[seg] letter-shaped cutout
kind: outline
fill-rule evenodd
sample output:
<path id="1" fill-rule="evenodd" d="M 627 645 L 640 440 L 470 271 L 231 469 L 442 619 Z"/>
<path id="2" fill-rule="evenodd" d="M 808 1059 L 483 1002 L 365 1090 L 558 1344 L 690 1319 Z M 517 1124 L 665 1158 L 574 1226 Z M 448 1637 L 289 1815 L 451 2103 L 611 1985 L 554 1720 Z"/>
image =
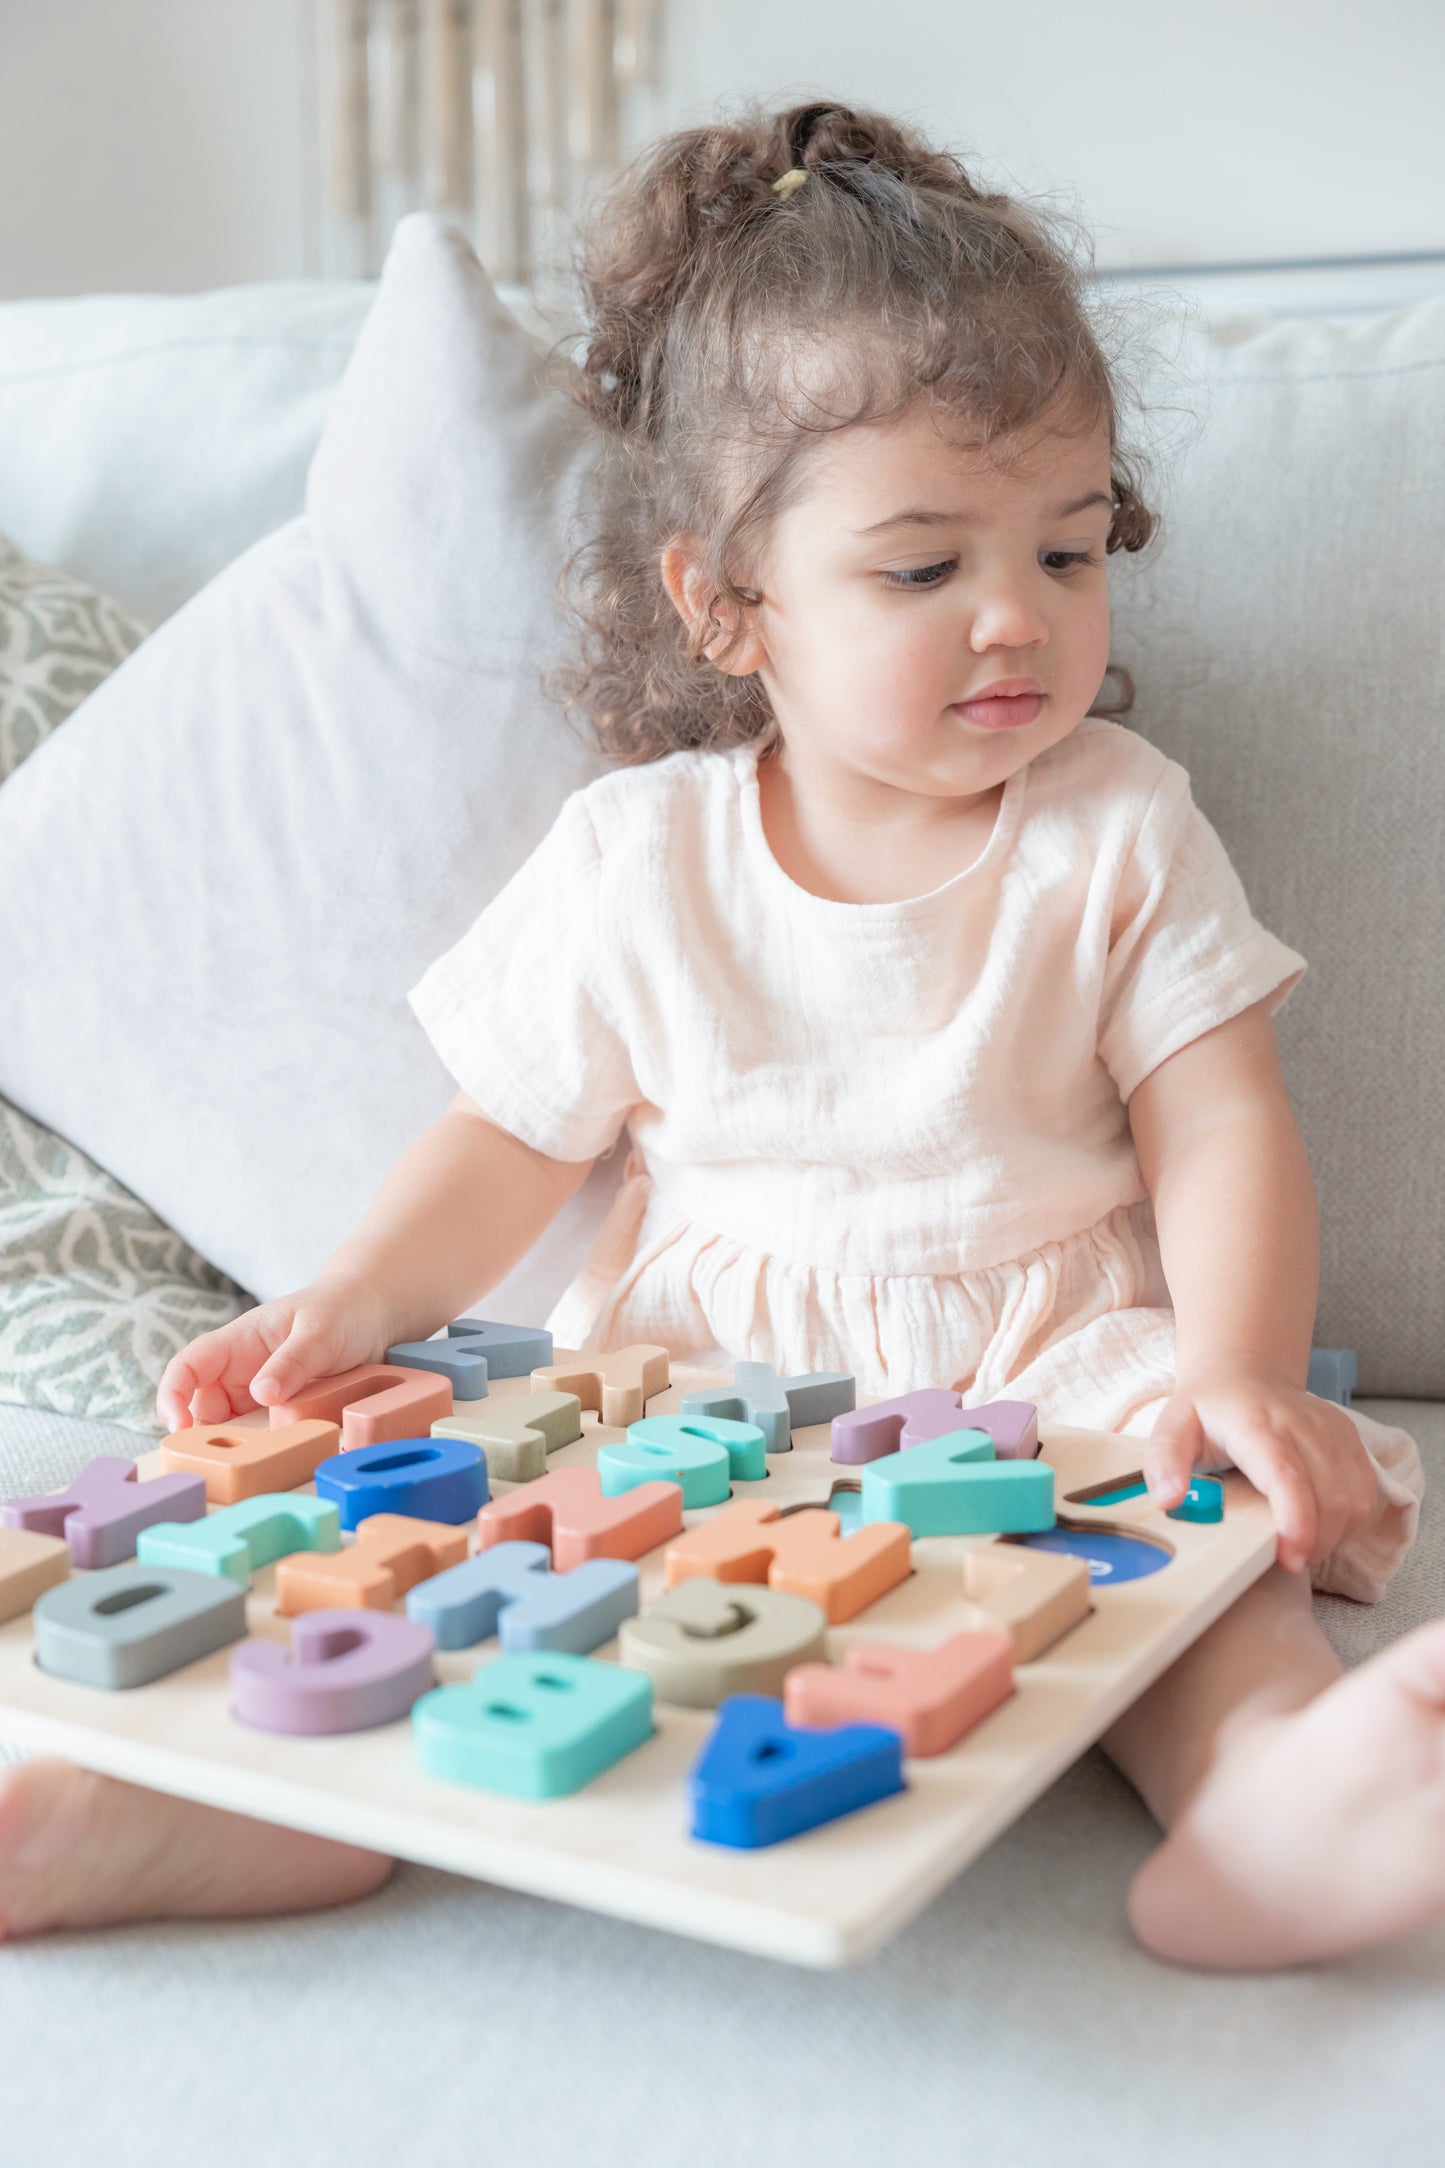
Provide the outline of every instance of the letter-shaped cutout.
<path id="1" fill-rule="evenodd" d="M 929 1651 L 884 1644 L 855 1643 L 846 1653 L 842 1668 L 812 1662 L 790 1670 L 782 1692 L 788 1722 L 803 1727 L 827 1726 L 855 1720 L 873 1721 L 899 1730 L 908 1756 L 933 1757 L 952 1746 L 1013 1692 L 1014 1651 L 1011 1634 L 1001 1628 L 958 1633 Z"/>
<path id="2" fill-rule="evenodd" d="M 104 1456 L 91 1460 L 64 1491 L 28 1497 L 0 1506 L 0 1526 L 65 1538 L 74 1566 L 92 1570 L 122 1563 L 135 1556 L 140 1533 L 158 1523 L 201 1521 L 206 1512 L 206 1486 L 199 1476 L 176 1473 L 139 1482 L 135 1462 L 115 1456 Z"/>
<path id="3" fill-rule="evenodd" d="M 515 1651 L 559 1650 L 584 1655 L 614 1637 L 621 1619 L 634 1615 L 638 1607 L 638 1573 L 632 1563 L 604 1558 L 589 1560 L 565 1573 L 550 1573 L 547 1548 L 535 1542 L 500 1543 L 413 1587 L 405 1600 L 408 1617 L 429 1627 L 438 1647 L 449 1650 L 472 1645 L 497 1632 L 504 1648 Z"/>
<path id="4" fill-rule="evenodd" d="M 67 1539 L 35 1531 L 0 1528 L 0 1624 L 30 1611 L 42 1593 L 68 1579 L 72 1562 Z"/>
<path id="5" fill-rule="evenodd" d="M 427 1434 L 432 1424 L 452 1413 L 453 1395 L 448 1379 L 419 1368 L 385 1363 L 367 1363 L 312 1384 L 292 1400 L 271 1406 L 272 1430 L 308 1419 L 339 1422 L 342 1451 Z"/>
<path id="6" fill-rule="evenodd" d="M 313 1480 L 318 1465 L 339 1451 L 340 1433 L 337 1423 L 308 1420 L 276 1429 L 238 1423 L 196 1426 L 171 1434 L 160 1443 L 161 1458 L 165 1469 L 199 1475 L 204 1482 L 206 1499 L 213 1505 L 228 1505 L 259 1495 L 303 1487 Z"/>
<path id="7" fill-rule="evenodd" d="M 528 1375 L 535 1366 L 551 1364 L 553 1352 L 552 1334 L 544 1329 L 516 1326 L 466 1317 L 446 1325 L 447 1339 L 398 1344 L 386 1350 L 386 1362 L 432 1370 L 449 1379 L 456 1400 L 486 1398 L 489 1381 Z"/>
<path id="8" fill-rule="evenodd" d="M 195 1524 L 161 1523 L 141 1531 L 136 1552 L 141 1565 L 224 1575 L 247 1587 L 254 1570 L 296 1551 L 337 1551 L 341 1542 L 336 1506 L 300 1493 L 261 1495 L 220 1509 Z"/>
<path id="9" fill-rule="evenodd" d="M 555 1570 L 565 1572 L 591 1558 L 638 1559 L 682 1529 L 683 1493 L 676 1483 L 647 1482 L 616 1499 L 604 1497 L 595 1469 L 569 1467 L 556 1469 L 483 1508 L 476 1521 L 480 1549 L 515 1539 L 549 1544 Z"/>
<path id="10" fill-rule="evenodd" d="M 1042 1459 L 996 1461 L 992 1437 L 980 1430 L 965 1429 L 928 1440 L 923 1444 L 870 1462 L 861 1477 L 861 1522 L 892 1521 L 905 1523 L 916 1536 L 1042 1531 L 1055 1526 L 1055 1474 L 1052 1464 Z"/>
<path id="11" fill-rule="evenodd" d="M 964 1594 L 979 1607 L 979 1624 L 994 1626 L 1012 1635 L 1015 1665 L 1031 1661 L 1087 1616 L 1091 1610 L 1089 1569 L 1086 1559 L 1021 1545 L 991 1544 L 968 1549 L 963 1562 Z"/>
<path id="12" fill-rule="evenodd" d="M 948 1389 L 926 1387 L 840 1415 L 831 1422 L 830 1453 L 833 1461 L 850 1465 L 867 1463 L 965 1427 L 960 1417 L 961 1396 Z"/>
<path id="13" fill-rule="evenodd" d="M 841 1539 L 837 1514 L 815 1508 L 780 1517 L 779 1508 L 753 1499 L 737 1500 L 669 1545 L 665 1561 L 666 1586 L 673 1587 L 695 1575 L 726 1582 L 761 1582 L 816 1603 L 835 1625 L 853 1616 L 906 1579 L 911 1571 L 910 1532 L 901 1524 L 877 1523 Z"/>
<path id="14" fill-rule="evenodd" d="M 467 1682 L 441 1687 L 422 1697 L 412 1709 L 414 1751 L 419 1766 L 431 1776 L 524 1798 L 551 1798 L 574 1792 L 645 1742 L 652 1734 L 652 1681 L 644 1674 L 581 1654 L 505 1654 L 479 1666 Z"/>
<path id="15" fill-rule="evenodd" d="M 694 1838 L 742 1849 L 772 1844 L 906 1789 L 902 1763 L 903 1740 L 897 1730 L 870 1724 L 850 1724 L 824 1731 L 796 1729 L 787 1723 L 777 1699 L 742 1693 L 725 1700 L 690 1777 Z"/>
<path id="16" fill-rule="evenodd" d="M 365 1518 L 384 1512 L 452 1524 L 467 1523 L 489 1498 L 486 1460 L 479 1446 L 458 1438 L 421 1437 L 384 1443 L 335 1456 L 318 1465 L 315 1476 L 316 1495 L 337 1505 L 342 1528 L 354 1531 Z"/>
<path id="17" fill-rule="evenodd" d="M 424 1626 L 375 1610 L 343 1608 L 312 1612 L 297 1619 L 288 1648 L 274 1641 L 254 1639 L 243 1642 L 231 1657 L 232 1716 L 248 1726 L 270 1732 L 309 1736 L 339 1734 L 372 1728 L 406 1716 L 419 1697 L 434 1687 L 433 1638 Z"/>
<path id="18" fill-rule="evenodd" d="M 768 1588 L 736 1583 L 726 1587 L 710 1578 L 690 1578 L 658 1597 L 641 1617 L 624 1621 L 619 1632 L 619 1662 L 650 1673 L 659 1699 L 687 1706 L 714 1707 L 734 1692 L 780 1695 L 789 1669 L 826 1656 L 826 1616 L 816 1603 Z"/>
<path id="19" fill-rule="evenodd" d="M 763 1431 L 768 1454 L 792 1450 L 792 1431 L 824 1423 L 856 1407 L 856 1381 L 851 1374 L 820 1372 L 780 1378 L 771 1363 L 742 1361 L 735 1364 L 733 1387 L 685 1394 L 680 1405 L 684 1415 L 716 1416 L 755 1424 Z"/>
<path id="20" fill-rule="evenodd" d="M 307 1611 L 350 1607 L 388 1611 L 407 1589 L 467 1557 L 468 1531 L 434 1521 L 381 1512 L 361 1522 L 353 1545 L 323 1558 L 291 1557 L 278 1566 L 275 1583 L 275 1611 L 290 1617 Z"/>
<path id="21" fill-rule="evenodd" d="M 756 1424 L 715 1417 L 667 1415 L 647 1418 L 628 1426 L 626 1441 L 599 1446 L 596 1463 L 604 1496 L 618 1496 L 650 1480 L 675 1481 L 682 1489 L 684 1511 L 727 1502 L 731 1480 L 754 1481 L 767 1477 L 764 1434 Z"/>
<path id="22" fill-rule="evenodd" d="M 533 1390 L 566 1392 L 577 1396 L 583 1409 L 596 1410 L 604 1426 L 624 1428 L 645 1416 L 647 1399 L 667 1389 L 670 1379 L 669 1354 L 665 1347 L 638 1344 L 603 1354 L 584 1352 L 559 1365 L 534 1368 L 530 1376 Z"/>
<path id="23" fill-rule="evenodd" d="M 433 1423 L 432 1436 L 454 1436 L 475 1444 L 484 1452 L 491 1481 L 529 1482 L 545 1474 L 548 1454 L 581 1438 L 581 1403 L 573 1393 L 534 1393 L 499 1402 L 488 1402 Z"/>
<path id="24" fill-rule="evenodd" d="M 150 1568 L 132 1561 L 81 1575 L 43 1593 L 33 1612 L 36 1664 L 45 1672 L 96 1688 L 123 1689 L 147 1684 L 206 1656 L 246 1634 L 246 1592 L 227 1576 L 166 1567 Z"/>

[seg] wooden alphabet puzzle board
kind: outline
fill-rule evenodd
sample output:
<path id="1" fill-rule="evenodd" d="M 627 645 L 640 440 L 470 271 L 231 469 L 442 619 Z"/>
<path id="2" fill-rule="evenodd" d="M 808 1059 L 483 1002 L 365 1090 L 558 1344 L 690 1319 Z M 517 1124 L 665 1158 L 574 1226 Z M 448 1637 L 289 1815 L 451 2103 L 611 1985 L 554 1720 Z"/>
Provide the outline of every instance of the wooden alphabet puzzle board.
<path id="1" fill-rule="evenodd" d="M 148 1787 L 762 1955 L 821 1967 L 861 1958 L 910 1920 L 1078 1757 L 1275 1560 L 1275 1528 L 1266 1500 L 1237 1472 L 1223 1476 L 1224 1518 L 1209 1525 L 1167 1517 L 1140 1494 L 1100 1506 L 1076 1495 L 1121 1485 L 1141 1469 L 1143 1441 L 1040 1422 L 1040 1458 L 1054 1467 L 1057 1525 L 1130 1530 L 1168 1548 L 1170 1563 L 1143 1578 L 1091 1586 L 1089 1614 L 1013 1674 L 1013 1692 L 944 1753 L 905 1759 L 906 1790 L 783 1841 L 748 1851 L 703 1842 L 689 1835 L 688 1775 L 716 1721 L 716 1711 L 654 1700 L 652 1736 L 571 1795 L 531 1801 L 437 1778 L 419 1767 L 408 1718 L 336 1736 L 291 1736 L 249 1727 L 230 1714 L 231 1643 L 148 1684 L 113 1691 L 40 1670 L 28 1611 L 0 1626 L 0 1735 Z M 951 1635 L 987 1624 L 964 1593 L 964 1554 L 999 1537 L 914 1536 L 909 1578 L 825 1635 L 831 1664 L 860 1642 L 930 1650 Z M 763 1480 L 732 1485 L 733 1499 L 762 1496 L 780 1509 L 827 1505 L 835 1484 L 856 1484 L 864 1470 L 831 1459 L 829 1424 L 794 1431 L 792 1451 L 768 1454 Z M 279 1561 L 255 1569 L 245 1601 L 248 1636 L 288 1646 L 295 1622 L 274 1609 Z M 599 1447 L 625 1442 L 626 1430 L 587 1412 L 581 1438 L 549 1455 L 547 1469 L 596 1466 Z M 678 1411 L 685 1393 L 730 1387 L 728 1377 L 674 1366 L 669 1387 L 646 1400 L 647 1417 Z M 496 1639 L 433 1656 L 436 1684 L 465 1680 L 499 1653 Z M 638 1559 L 642 1612 L 663 1591 L 665 1544 Z M 534 1390 L 527 1376 L 492 1380 L 487 1401 L 455 1404 L 497 1408 Z M 139 1482 L 163 1473 L 159 1449 L 139 1460 Z M 689 1531 L 725 1508 L 712 1505 L 684 1513 Z M 267 1432 L 260 1412 L 226 1428 Z M 605 1663 L 618 1660 L 615 1638 L 590 1652 Z M 493 1500 L 524 1489 L 492 1477 Z"/>

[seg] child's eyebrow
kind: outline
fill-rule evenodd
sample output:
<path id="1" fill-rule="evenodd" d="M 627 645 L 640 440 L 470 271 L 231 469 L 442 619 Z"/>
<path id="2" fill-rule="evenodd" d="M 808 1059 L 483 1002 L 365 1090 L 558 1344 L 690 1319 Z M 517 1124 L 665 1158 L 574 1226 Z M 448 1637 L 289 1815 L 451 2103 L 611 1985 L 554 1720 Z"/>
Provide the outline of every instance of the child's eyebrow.
<path id="1" fill-rule="evenodd" d="M 908 508 L 854 532 L 859 537 L 869 536 L 894 526 L 905 525 L 937 526 L 970 524 L 978 517 L 974 512 L 921 508 Z M 1046 517 L 1052 519 L 1065 518 L 1099 505 L 1112 507 L 1112 498 L 1102 492 L 1096 491 L 1047 513 Z"/>

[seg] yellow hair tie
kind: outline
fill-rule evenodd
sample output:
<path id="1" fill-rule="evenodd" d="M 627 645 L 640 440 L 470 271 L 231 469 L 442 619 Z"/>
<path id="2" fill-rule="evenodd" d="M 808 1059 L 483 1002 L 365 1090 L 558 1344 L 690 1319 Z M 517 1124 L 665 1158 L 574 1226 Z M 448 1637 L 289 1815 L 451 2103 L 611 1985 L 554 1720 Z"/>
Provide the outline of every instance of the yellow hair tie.
<path id="1" fill-rule="evenodd" d="M 773 191 L 786 201 L 801 186 L 808 177 L 808 169 L 794 167 L 786 172 L 772 184 Z"/>

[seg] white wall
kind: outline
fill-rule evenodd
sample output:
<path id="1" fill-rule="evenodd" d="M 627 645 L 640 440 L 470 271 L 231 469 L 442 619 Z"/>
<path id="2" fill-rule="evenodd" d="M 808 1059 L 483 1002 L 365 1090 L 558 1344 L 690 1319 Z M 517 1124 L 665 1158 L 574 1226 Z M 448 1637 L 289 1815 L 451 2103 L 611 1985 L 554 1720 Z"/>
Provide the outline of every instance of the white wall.
<path id="1" fill-rule="evenodd" d="M 763 91 L 777 104 L 826 95 L 875 104 L 921 123 L 1001 185 L 1049 192 L 1090 219 L 1101 266 L 1236 263 L 1445 249 L 1445 140 L 1439 90 L 1445 79 L 1445 4 L 1418 0 L 1034 0 L 1030 7 L 935 0 L 670 0 L 668 125 L 695 125 L 737 93 Z M 148 288 L 181 291 L 254 279 L 313 275 L 320 268 L 310 127 L 310 0 L 0 0 L 0 297 Z"/>

